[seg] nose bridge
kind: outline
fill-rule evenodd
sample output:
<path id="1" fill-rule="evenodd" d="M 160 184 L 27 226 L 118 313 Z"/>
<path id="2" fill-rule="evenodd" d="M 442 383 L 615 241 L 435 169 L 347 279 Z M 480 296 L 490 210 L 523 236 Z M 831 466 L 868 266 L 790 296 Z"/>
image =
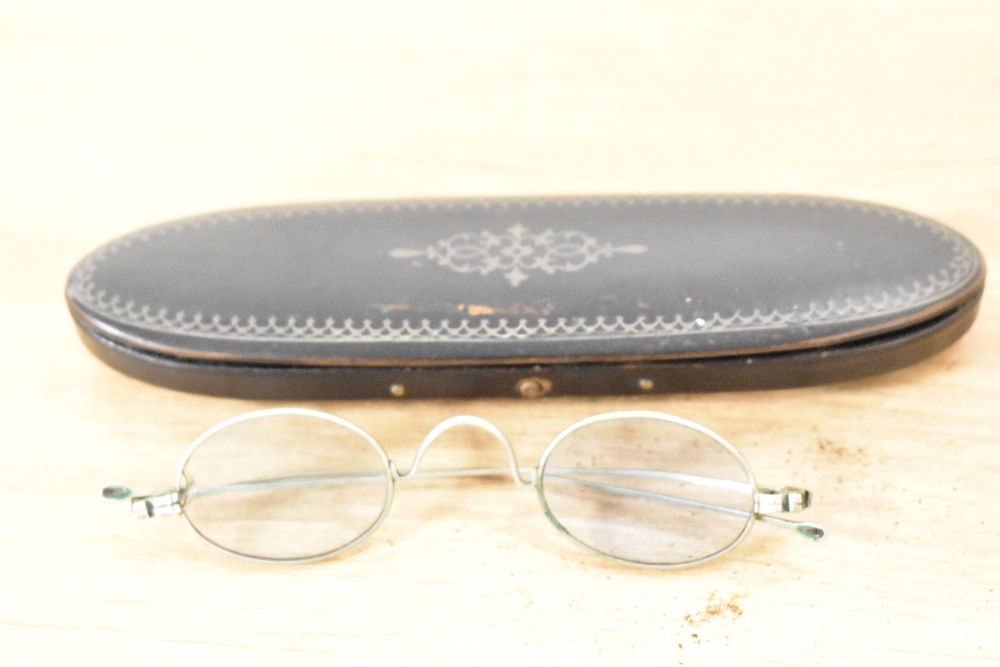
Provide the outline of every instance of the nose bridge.
<path id="1" fill-rule="evenodd" d="M 485 419 L 469 415 L 460 415 L 448 419 L 440 423 L 431 430 L 420 444 L 409 470 L 405 473 L 398 475 L 401 481 L 411 477 L 418 471 L 420 463 L 425 452 L 432 442 L 445 432 L 457 426 L 473 426 L 481 429 L 491 434 L 501 443 L 507 454 L 513 480 L 519 487 L 528 487 L 532 486 L 532 481 L 523 479 L 518 466 L 515 453 L 507 438 L 499 428 Z"/>

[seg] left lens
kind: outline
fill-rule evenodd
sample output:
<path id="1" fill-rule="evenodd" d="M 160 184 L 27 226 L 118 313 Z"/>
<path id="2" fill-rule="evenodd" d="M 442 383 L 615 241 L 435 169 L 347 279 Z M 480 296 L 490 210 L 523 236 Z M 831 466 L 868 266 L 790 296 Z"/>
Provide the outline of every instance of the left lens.
<path id="1" fill-rule="evenodd" d="M 265 560 L 303 560 L 329 556 L 364 537 L 387 513 L 392 489 L 388 463 L 380 447 L 358 428 L 330 414 L 294 409 L 254 412 L 226 422 L 203 435 L 189 452 L 177 479 L 182 490 L 183 514 L 194 529 L 209 542 L 234 554 Z"/>
<path id="2" fill-rule="evenodd" d="M 705 560 L 726 551 L 741 539 L 752 522 L 754 503 L 754 483 L 748 467 L 736 451 L 715 434 L 691 422 L 660 413 L 630 412 L 603 415 L 583 421 L 563 432 L 543 455 L 538 474 L 540 497 L 544 510 L 557 527 L 585 546 L 617 559 L 643 565 L 678 566 Z"/>

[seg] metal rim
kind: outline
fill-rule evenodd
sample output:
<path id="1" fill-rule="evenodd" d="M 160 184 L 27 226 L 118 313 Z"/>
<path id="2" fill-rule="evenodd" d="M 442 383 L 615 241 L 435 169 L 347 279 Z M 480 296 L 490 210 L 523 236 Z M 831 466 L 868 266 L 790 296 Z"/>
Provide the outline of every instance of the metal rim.
<path id="1" fill-rule="evenodd" d="M 259 562 L 295 564 L 325 559 L 336 555 L 358 544 L 374 531 L 385 519 L 390 509 L 394 494 L 394 478 L 388 457 L 379 443 L 366 432 L 350 422 L 334 415 L 319 411 L 301 408 L 274 408 L 241 414 L 217 424 L 198 437 L 187 449 L 178 466 L 175 484 L 178 494 L 184 490 L 184 481 L 183 471 L 188 461 L 196 449 L 205 441 L 220 431 L 235 424 L 254 419 L 276 416 L 300 416 L 318 418 L 341 426 L 362 437 L 376 452 L 383 467 L 386 477 L 386 496 L 381 513 L 368 528 L 352 540 L 329 551 L 309 556 L 288 558 L 270 558 L 245 554 L 217 544 L 205 535 L 193 524 L 184 511 L 182 502 L 180 513 L 186 523 L 196 535 L 216 549 L 243 559 Z"/>
<path id="2" fill-rule="evenodd" d="M 677 563 L 652 563 L 627 559 L 609 554 L 585 543 L 569 532 L 552 513 L 545 498 L 544 491 L 545 468 L 549 457 L 562 440 L 579 429 L 598 422 L 634 418 L 643 418 L 663 421 L 690 428 L 707 436 L 725 449 L 742 465 L 754 494 L 758 488 L 748 463 L 736 448 L 715 432 L 697 423 L 670 414 L 652 411 L 621 411 L 601 414 L 578 421 L 568 427 L 555 437 L 542 454 L 535 477 L 535 487 L 543 513 L 561 533 L 586 550 L 611 560 L 629 565 L 657 569 L 677 569 L 695 566 L 717 558 L 729 552 L 743 541 L 752 527 L 756 517 L 752 509 L 745 527 L 732 543 L 716 552 L 694 560 Z"/>

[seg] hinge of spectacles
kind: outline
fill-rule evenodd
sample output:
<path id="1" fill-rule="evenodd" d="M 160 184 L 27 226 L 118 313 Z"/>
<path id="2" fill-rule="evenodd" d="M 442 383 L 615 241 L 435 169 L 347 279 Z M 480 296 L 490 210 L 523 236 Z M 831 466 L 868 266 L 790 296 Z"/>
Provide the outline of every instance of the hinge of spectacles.
<path id="1" fill-rule="evenodd" d="M 771 513 L 800 512 L 811 505 L 811 493 L 807 490 L 787 486 L 779 490 L 760 489 L 754 494 L 755 506 L 755 513 Z"/>
<path id="2" fill-rule="evenodd" d="M 143 519 L 150 518 L 161 515 L 172 514 L 180 514 L 181 510 L 180 494 L 176 491 L 172 491 L 156 495 L 132 497 L 131 503 L 131 507 L 133 514 L 136 518 Z"/>

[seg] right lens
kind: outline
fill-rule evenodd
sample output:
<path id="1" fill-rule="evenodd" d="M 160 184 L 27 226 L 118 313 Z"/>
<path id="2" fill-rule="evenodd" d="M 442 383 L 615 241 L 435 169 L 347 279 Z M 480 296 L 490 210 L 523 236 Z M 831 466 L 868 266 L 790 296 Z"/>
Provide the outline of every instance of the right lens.
<path id="1" fill-rule="evenodd" d="M 221 424 L 202 436 L 192 447 L 178 475 L 178 484 L 183 490 L 183 514 L 194 529 L 209 542 L 235 554 L 266 560 L 302 560 L 327 556 L 355 542 L 381 521 L 388 509 L 392 488 L 388 463 L 380 447 L 360 429 L 332 415 L 299 409 L 283 409 L 250 413 Z"/>
<path id="2" fill-rule="evenodd" d="M 544 508 L 554 523 L 577 541 L 601 553 L 632 563 L 663 566 L 678 566 L 700 561 L 722 553 L 741 539 L 753 518 L 754 484 L 746 463 L 730 446 L 708 430 L 681 419 L 659 413 L 630 413 L 607 414 L 580 422 L 561 434 L 544 454 L 539 471 L 540 495 Z"/>

